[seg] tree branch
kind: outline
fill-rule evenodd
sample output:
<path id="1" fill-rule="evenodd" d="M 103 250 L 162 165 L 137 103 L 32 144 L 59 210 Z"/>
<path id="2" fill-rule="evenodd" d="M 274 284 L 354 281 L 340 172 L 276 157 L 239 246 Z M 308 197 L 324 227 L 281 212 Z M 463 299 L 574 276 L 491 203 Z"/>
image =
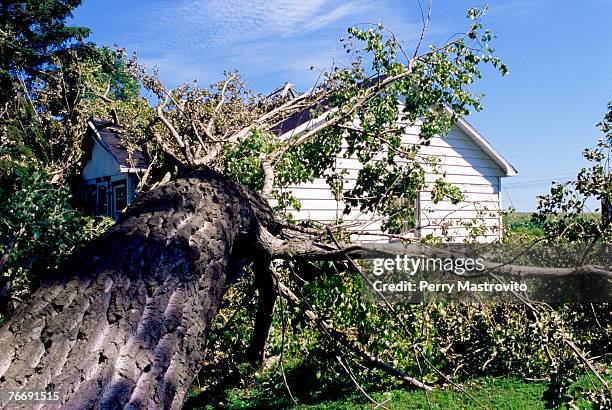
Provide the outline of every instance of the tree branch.
<path id="1" fill-rule="evenodd" d="M 380 81 L 377 81 L 375 86 L 367 88 L 363 96 L 355 100 L 353 104 L 349 105 L 349 109 L 344 111 L 340 110 L 330 110 L 327 114 L 327 118 L 333 112 L 334 118 L 316 124 L 304 132 L 289 140 L 286 143 L 280 150 L 275 153 L 272 159 L 272 164 L 276 163 L 291 149 L 302 144 L 309 139 L 320 132 L 337 124 L 349 118 L 361 107 L 374 98 L 382 90 L 393 83 L 412 74 L 412 59 L 406 70 L 396 75 L 387 77 Z"/>
<path id="2" fill-rule="evenodd" d="M 398 254 L 398 250 L 391 250 L 387 248 L 388 244 L 365 243 L 357 244 L 342 244 L 338 242 L 339 249 L 335 250 L 326 245 L 311 238 L 299 238 L 296 240 L 283 242 L 278 240 L 274 243 L 268 241 L 276 259 L 299 259 L 328 261 L 332 260 L 339 261 L 351 258 L 358 259 L 377 257 L 394 257 Z M 476 273 L 460 275 L 464 277 L 475 277 L 484 276 L 494 273 L 524 277 L 550 277 L 595 276 L 612 279 L 612 272 L 602 267 L 590 264 L 574 267 L 546 267 L 530 266 L 492 262 L 484 260 L 483 264 L 485 269 Z M 457 258 L 457 254 L 447 250 L 419 243 L 405 244 L 401 249 L 401 254 L 417 258 L 425 257 Z"/>
<path id="3" fill-rule="evenodd" d="M 254 330 L 250 342 L 247 354 L 248 358 L 254 361 L 260 362 L 264 360 L 265 346 L 266 342 L 272 322 L 274 307 L 277 295 L 275 290 L 273 278 L 273 272 L 267 259 L 265 262 L 259 262 L 255 264 L 255 279 L 258 291 L 258 300 Z"/>
<path id="4" fill-rule="evenodd" d="M 233 74 L 228 78 L 227 78 L 222 87 L 218 104 L 215 107 L 212 113 L 207 126 L 206 131 L 207 135 L 212 136 L 212 130 L 214 123 L 216 117 L 218 112 L 221 108 L 225 102 L 225 95 L 228 86 L 231 81 L 237 77 Z"/>
<path id="5" fill-rule="evenodd" d="M 106 103 L 107 103 L 111 111 L 111 114 L 113 118 L 113 123 L 118 125 L 119 123 L 119 119 L 115 104 L 115 100 L 112 99 L 108 97 L 108 94 L 110 90 L 111 85 L 110 80 L 107 85 L 106 92 L 105 90 L 104 94 L 94 93 L 99 98 Z"/>
<path id="6" fill-rule="evenodd" d="M 420 0 L 419 1 L 419 6 L 421 11 L 421 15 L 423 23 L 422 29 L 413 55 L 414 60 L 417 56 L 419 51 L 430 21 L 432 9 L 432 0 L 429 0 L 427 16 L 425 18 L 421 2 Z"/>
<path id="7" fill-rule="evenodd" d="M 263 173 L 264 178 L 261 193 L 264 198 L 269 198 L 270 195 L 273 189 L 275 176 L 274 169 L 272 165 L 263 154 L 261 157 L 261 165 Z"/>
<path id="8" fill-rule="evenodd" d="M 277 287 L 283 297 L 295 306 L 301 308 L 303 312 L 310 322 L 317 327 L 327 335 L 334 341 L 338 343 L 373 367 L 378 369 L 402 381 L 415 387 L 430 391 L 434 388 L 410 376 L 386 363 L 380 359 L 370 354 L 358 346 L 357 343 L 348 338 L 345 334 L 332 328 L 328 323 L 320 319 L 318 315 L 312 310 L 305 307 L 303 302 L 285 285 L 276 278 L 277 283 Z"/>
<path id="9" fill-rule="evenodd" d="M 158 104 L 156 110 L 157 116 L 169 131 L 174 138 L 176 142 L 181 149 L 183 153 L 185 158 L 190 165 L 195 165 L 195 162 L 188 147 L 176 129 L 168 119 L 164 116 L 163 110 L 166 105 L 168 101 L 168 96 L 166 96 L 162 103 Z"/>

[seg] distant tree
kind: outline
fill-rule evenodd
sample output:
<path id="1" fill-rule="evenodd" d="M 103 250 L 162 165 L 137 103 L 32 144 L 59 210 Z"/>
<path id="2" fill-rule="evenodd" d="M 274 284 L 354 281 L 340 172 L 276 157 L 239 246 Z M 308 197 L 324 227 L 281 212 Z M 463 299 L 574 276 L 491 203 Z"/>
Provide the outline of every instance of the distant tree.
<path id="1" fill-rule="evenodd" d="M 608 104 L 608 112 L 598 126 L 604 135 L 600 141 L 599 147 L 602 155 L 600 155 L 601 160 L 605 162 L 603 166 L 604 178 L 611 184 L 607 188 L 603 190 L 601 197 L 601 201 L 602 223 L 604 227 L 608 227 L 612 225 L 612 102 Z"/>
<path id="2" fill-rule="evenodd" d="M 129 125 L 147 121 L 148 104 L 141 96 L 139 83 L 126 74 L 124 61 L 120 53 L 84 42 L 89 30 L 81 27 L 70 27 L 67 21 L 81 1 L 1 1 L 0 6 L 0 135 L 0 256 L 0 291 L 6 302 L 2 311 L 12 304 L 11 299 L 22 297 L 35 288 L 39 280 L 54 271 L 65 257 L 78 249 L 80 244 L 97 231 L 92 221 L 79 215 L 73 208 L 74 198 L 70 189 L 77 182 L 81 167 L 88 119 L 93 115 L 117 119 L 122 116 Z M 137 126 L 132 126 L 133 135 L 138 138 Z"/>
<path id="3" fill-rule="evenodd" d="M 583 150 L 583 157 L 592 165 L 581 169 L 575 180 L 567 183 L 555 183 L 548 194 L 539 197 L 538 212 L 534 215 L 534 219 L 544 226 L 546 236 L 557 241 L 612 242 L 611 210 L 612 192 L 612 103 L 608 103 L 608 113 L 597 126 L 603 134 L 593 148 Z M 601 205 L 601 219 L 594 218 L 589 215 L 590 211 L 587 207 L 587 201 L 594 200 Z"/>
<path id="4" fill-rule="evenodd" d="M 58 268 L 60 263 L 99 230 L 90 218 L 81 217 L 74 208 L 76 188 L 80 180 L 84 150 L 87 146 L 87 123 L 90 117 L 125 118 L 126 124 L 130 124 L 131 136 L 137 141 L 139 125 L 143 128 L 152 112 L 147 103 L 139 94 L 139 85 L 133 78 L 126 76 L 122 57 L 113 51 L 88 45 L 83 49 L 66 51 L 61 57 L 53 56 L 47 70 L 38 72 L 30 88 L 18 89 L 0 116 L 0 234 L 0 253 L 5 262 L 0 264 L 0 275 L 4 277 L 5 298 L 21 298 L 36 288 L 39 280 Z"/>

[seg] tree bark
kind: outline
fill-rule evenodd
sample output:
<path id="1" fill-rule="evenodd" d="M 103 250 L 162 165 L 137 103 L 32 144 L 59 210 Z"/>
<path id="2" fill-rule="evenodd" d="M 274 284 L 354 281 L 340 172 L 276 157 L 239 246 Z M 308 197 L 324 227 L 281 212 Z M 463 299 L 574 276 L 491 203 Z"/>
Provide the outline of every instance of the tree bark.
<path id="1" fill-rule="evenodd" d="M 274 286 L 273 275 L 269 263 L 261 262 L 255 266 L 255 276 L 258 292 L 258 301 L 255 319 L 255 324 L 249 347 L 247 354 L 247 358 L 254 362 L 263 362 L 265 349 L 272 321 L 275 302 L 277 297 L 277 293 Z"/>
<path id="2" fill-rule="evenodd" d="M 270 223 L 273 219 L 266 201 L 213 171 L 199 171 L 187 177 L 161 186 L 134 201 L 121 221 L 87 250 L 81 253 L 65 273 L 45 284 L 16 309 L 10 320 L 0 328 L 0 389 L 50 389 L 59 392 L 60 402 L 45 403 L 45 408 L 83 409 L 88 408 L 180 408 L 188 388 L 199 369 L 212 319 L 216 314 L 233 260 L 260 253 L 252 250 L 256 225 Z"/>

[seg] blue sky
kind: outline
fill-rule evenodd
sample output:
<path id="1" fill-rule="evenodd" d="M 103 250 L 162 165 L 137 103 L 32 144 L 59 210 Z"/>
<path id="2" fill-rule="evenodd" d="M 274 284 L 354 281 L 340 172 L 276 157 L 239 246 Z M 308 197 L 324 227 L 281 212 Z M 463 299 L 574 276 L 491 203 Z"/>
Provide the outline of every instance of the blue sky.
<path id="1" fill-rule="evenodd" d="M 551 181 L 572 178 L 583 165 L 581 149 L 593 145 L 599 135 L 595 125 L 604 115 L 607 102 L 612 99 L 612 29 L 608 19 L 612 14 L 612 0 L 588 0 L 580 2 L 565 0 L 490 0 L 488 14 L 484 22 L 498 37 L 494 47 L 510 69 L 510 76 L 504 77 L 486 69 L 484 78 L 474 89 L 485 94 L 484 111 L 469 116 L 468 120 L 519 170 L 519 175 L 504 180 L 504 206 L 512 204 L 520 211 L 535 210 L 537 195 L 546 191 Z M 330 66 L 333 59 L 342 59 L 342 51 L 338 41 L 352 24 L 382 22 L 410 47 L 420 31 L 420 15 L 417 0 L 292 0 L 150 0 L 146 1 L 84 0 L 83 5 L 75 11 L 74 23 L 92 28 L 91 40 L 100 44 L 119 45 L 130 51 L 138 50 L 141 60 L 150 67 L 158 65 L 162 81 L 171 86 L 197 78 L 202 84 L 219 80 L 224 70 L 239 69 L 252 89 L 265 93 L 288 80 L 299 90 L 307 89 L 313 84 L 320 69 Z M 426 43 L 438 43 L 466 28 L 465 11 L 481 2 L 458 0 L 434 0 L 432 21 Z"/>

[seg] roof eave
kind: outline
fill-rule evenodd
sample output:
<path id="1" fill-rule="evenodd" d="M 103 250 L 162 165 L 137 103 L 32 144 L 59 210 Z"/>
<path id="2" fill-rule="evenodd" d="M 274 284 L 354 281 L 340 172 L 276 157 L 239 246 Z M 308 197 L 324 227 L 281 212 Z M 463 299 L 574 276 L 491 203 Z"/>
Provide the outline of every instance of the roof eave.
<path id="1" fill-rule="evenodd" d="M 121 164 L 121 162 L 115 155 L 107 146 L 103 140 L 98 130 L 92 120 L 90 119 L 87 123 L 90 128 L 93 132 L 92 136 L 97 143 L 102 147 L 119 166 L 121 172 L 132 172 L 130 173 L 146 172 L 147 168 L 135 167 L 127 167 Z"/>
<path id="2" fill-rule="evenodd" d="M 302 124 L 279 135 L 279 138 L 282 140 L 292 137 L 296 137 L 305 132 L 315 131 L 326 124 L 327 122 L 326 120 L 330 112 L 326 112 L 315 118 L 310 120 Z"/>
<path id="3" fill-rule="evenodd" d="M 504 177 L 511 177 L 517 175 L 518 173 L 517 169 L 498 152 L 493 147 L 477 130 L 462 117 L 459 117 L 456 123 L 459 128 L 464 132 L 484 151 L 489 155 L 489 157 L 495 161 L 505 173 Z"/>
<path id="4" fill-rule="evenodd" d="M 492 146 L 477 130 L 462 117 L 458 118 L 456 125 L 473 140 L 475 144 L 481 148 L 501 169 L 504 173 L 504 177 L 511 177 L 517 175 L 518 172 L 514 166 L 510 163 L 499 153 Z M 279 136 L 282 140 L 290 137 L 294 137 L 308 130 L 308 131 L 315 130 L 325 124 L 329 112 L 326 112 L 318 117 L 284 133 Z"/>
<path id="5" fill-rule="evenodd" d="M 92 136 L 93 136 L 94 140 L 104 149 L 117 164 L 121 167 L 121 166 L 118 160 L 112 152 L 111 152 L 103 141 L 100 135 L 98 130 L 95 125 L 90 119 L 87 123 L 90 128 L 93 132 Z"/>

